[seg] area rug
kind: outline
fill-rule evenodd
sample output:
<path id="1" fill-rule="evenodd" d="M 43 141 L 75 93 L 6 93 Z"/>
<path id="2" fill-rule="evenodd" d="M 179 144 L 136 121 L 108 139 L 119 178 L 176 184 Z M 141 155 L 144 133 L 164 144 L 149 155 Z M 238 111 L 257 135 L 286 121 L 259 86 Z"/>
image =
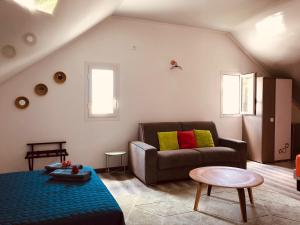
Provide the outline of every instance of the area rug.
<path id="1" fill-rule="evenodd" d="M 136 178 L 129 174 L 122 174 L 114 173 L 112 174 L 102 174 L 100 175 L 106 185 L 118 202 L 124 213 L 125 219 L 127 225 L 206 225 L 245 224 L 274 225 L 296 225 L 300 224 L 300 201 L 277 191 L 270 187 L 268 180 L 265 184 L 253 189 L 254 201 L 254 206 L 250 204 L 248 196 L 246 196 L 248 222 L 244 223 L 241 216 L 237 191 L 235 189 L 219 188 L 213 188 L 210 196 L 206 196 L 206 188 L 204 185 L 198 211 L 194 211 L 193 208 L 196 190 L 196 184 L 190 180 L 164 183 L 153 186 L 146 186 Z M 292 173 L 292 170 L 286 170 L 286 173 Z"/>

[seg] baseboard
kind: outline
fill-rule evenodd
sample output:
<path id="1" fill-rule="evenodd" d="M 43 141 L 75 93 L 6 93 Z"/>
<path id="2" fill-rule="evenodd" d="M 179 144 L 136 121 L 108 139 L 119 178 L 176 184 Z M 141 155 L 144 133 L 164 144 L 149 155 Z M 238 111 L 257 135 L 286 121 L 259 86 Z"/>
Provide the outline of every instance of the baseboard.
<path id="1" fill-rule="evenodd" d="M 95 172 L 98 173 L 102 173 L 107 172 L 107 168 L 97 168 L 93 170 L 97 171 Z M 120 171 L 124 169 L 124 167 L 122 166 L 118 166 L 116 167 L 111 167 L 109 168 L 111 171 L 120 170 Z M 125 166 L 126 172 L 128 170 L 128 166 Z"/>

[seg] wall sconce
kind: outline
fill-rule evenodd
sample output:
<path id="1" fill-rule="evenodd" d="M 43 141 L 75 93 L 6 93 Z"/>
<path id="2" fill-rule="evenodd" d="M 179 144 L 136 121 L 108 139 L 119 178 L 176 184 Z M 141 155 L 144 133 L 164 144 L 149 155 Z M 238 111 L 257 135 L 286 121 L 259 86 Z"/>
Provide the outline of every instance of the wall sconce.
<path id="1" fill-rule="evenodd" d="M 178 65 L 177 61 L 173 60 L 170 61 L 171 68 L 170 66 L 170 70 L 174 69 L 178 69 L 183 70 L 183 68 L 182 67 Z"/>

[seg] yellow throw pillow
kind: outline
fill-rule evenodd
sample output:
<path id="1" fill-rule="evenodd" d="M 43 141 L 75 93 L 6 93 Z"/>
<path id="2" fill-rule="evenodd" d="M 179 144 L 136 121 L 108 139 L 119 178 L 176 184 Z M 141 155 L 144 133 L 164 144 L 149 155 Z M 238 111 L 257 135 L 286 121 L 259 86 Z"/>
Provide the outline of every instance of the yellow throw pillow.
<path id="1" fill-rule="evenodd" d="M 194 130 L 195 135 L 196 139 L 197 146 L 198 148 L 205 147 L 213 147 L 215 146 L 214 143 L 211 133 L 209 130 Z"/>
<path id="2" fill-rule="evenodd" d="M 174 131 L 170 132 L 157 132 L 158 136 L 160 148 L 160 150 L 175 150 L 179 149 L 179 146 L 177 136 L 177 131 Z"/>

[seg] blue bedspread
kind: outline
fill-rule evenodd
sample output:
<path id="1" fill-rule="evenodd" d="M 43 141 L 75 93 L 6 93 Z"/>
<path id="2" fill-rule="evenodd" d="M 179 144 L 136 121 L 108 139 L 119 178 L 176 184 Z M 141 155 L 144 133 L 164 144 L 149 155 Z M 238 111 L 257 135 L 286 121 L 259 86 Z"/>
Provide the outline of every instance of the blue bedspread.
<path id="1" fill-rule="evenodd" d="M 92 225 L 123 225 L 124 221 L 123 214 L 119 206 L 111 194 L 92 168 L 87 167 L 83 168 L 92 170 L 92 176 L 90 180 L 84 183 L 64 182 L 53 181 L 50 176 L 46 174 L 44 170 L 28 172 L 23 172 L 0 174 L 0 225 Z"/>

